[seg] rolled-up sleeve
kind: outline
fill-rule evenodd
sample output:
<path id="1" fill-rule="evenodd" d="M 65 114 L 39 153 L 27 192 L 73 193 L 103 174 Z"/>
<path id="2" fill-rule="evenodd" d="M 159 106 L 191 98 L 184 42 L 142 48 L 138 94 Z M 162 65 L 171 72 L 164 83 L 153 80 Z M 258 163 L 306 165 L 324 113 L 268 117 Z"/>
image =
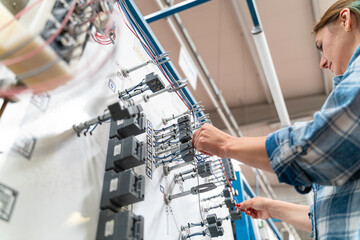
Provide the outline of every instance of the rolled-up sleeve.
<path id="1" fill-rule="evenodd" d="M 298 186 L 308 186 L 314 183 L 325 185 L 342 185 L 350 181 L 354 181 L 360 179 L 360 91 L 360 68 L 357 71 L 347 74 L 334 89 L 328 98 L 321 110 L 315 113 L 312 121 L 296 123 L 292 126 L 281 129 L 269 135 L 266 140 L 266 148 L 270 163 L 280 182 L 284 182 L 291 185 Z"/>

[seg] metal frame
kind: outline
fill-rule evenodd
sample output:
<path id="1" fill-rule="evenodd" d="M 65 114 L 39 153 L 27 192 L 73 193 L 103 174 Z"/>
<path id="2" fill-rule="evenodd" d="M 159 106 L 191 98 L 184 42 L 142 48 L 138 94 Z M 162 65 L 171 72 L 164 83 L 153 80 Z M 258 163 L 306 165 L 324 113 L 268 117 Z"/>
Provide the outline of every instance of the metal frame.
<path id="1" fill-rule="evenodd" d="M 160 54 L 162 54 L 166 52 L 161 45 L 150 28 L 148 24 L 144 19 L 142 15 L 133 0 L 124 0 L 125 2 L 128 6 L 129 10 L 135 19 L 144 34 L 146 34 L 150 42 L 159 53 Z M 169 62 L 164 63 L 169 70 L 176 80 L 180 80 L 181 78 L 180 74 L 179 74 L 175 68 L 174 64 L 171 61 Z M 197 103 L 197 102 L 187 87 L 186 87 L 181 90 L 178 91 L 180 91 L 184 94 L 191 105 L 193 105 Z"/>
<path id="2" fill-rule="evenodd" d="M 183 11 L 201 4 L 207 2 L 211 0 L 187 0 L 167 8 L 166 9 L 155 12 L 144 17 L 145 21 L 148 23 L 150 23 L 158 20 L 175 14 L 179 12 Z"/>

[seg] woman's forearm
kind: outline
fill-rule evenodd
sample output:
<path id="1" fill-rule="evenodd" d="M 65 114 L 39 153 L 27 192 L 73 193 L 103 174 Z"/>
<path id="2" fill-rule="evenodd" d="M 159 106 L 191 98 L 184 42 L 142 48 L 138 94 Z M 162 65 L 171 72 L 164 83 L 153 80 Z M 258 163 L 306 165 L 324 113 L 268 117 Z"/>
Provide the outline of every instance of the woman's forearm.
<path id="1" fill-rule="evenodd" d="M 311 221 L 310 220 L 308 216 L 309 208 L 309 206 L 290 203 L 276 200 L 272 200 L 272 201 L 268 203 L 268 210 L 272 218 L 277 218 L 300 229 L 310 233 L 312 229 Z"/>
<path id="2" fill-rule="evenodd" d="M 224 146 L 223 150 L 221 154 L 223 157 L 232 158 L 238 160 L 247 165 L 252 167 L 261 169 L 268 172 L 274 173 L 270 165 L 270 161 L 267 155 L 265 141 L 266 143 L 266 136 L 262 137 L 244 137 L 238 138 L 234 137 L 228 140 Z"/>

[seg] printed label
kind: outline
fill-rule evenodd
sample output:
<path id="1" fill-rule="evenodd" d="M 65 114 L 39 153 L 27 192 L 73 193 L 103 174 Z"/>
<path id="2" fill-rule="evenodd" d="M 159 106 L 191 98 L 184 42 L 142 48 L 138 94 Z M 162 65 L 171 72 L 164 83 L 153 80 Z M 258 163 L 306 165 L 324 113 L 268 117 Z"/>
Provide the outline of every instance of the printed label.
<path id="1" fill-rule="evenodd" d="M 35 147 L 35 144 L 37 139 L 30 134 L 28 133 L 23 133 L 23 135 L 16 139 L 13 146 L 12 145 L 12 150 L 13 150 L 21 155 L 26 158 L 30 160 L 32 154 Z"/>
<path id="2" fill-rule="evenodd" d="M 45 112 L 47 109 L 51 98 L 49 94 L 45 92 L 45 93 L 38 94 L 34 94 L 31 98 L 31 103 L 39 109 L 40 111 Z"/>
<path id="3" fill-rule="evenodd" d="M 113 235 L 114 231 L 114 220 L 109 220 L 111 221 L 107 221 L 105 225 L 105 230 L 104 237 L 110 236 Z"/>
<path id="4" fill-rule="evenodd" d="M 109 78 L 108 86 L 111 90 L 111 91 L 115 93 L 116 91 L 116 86 L 114 82 L 110 79 Z"/>
<path id="5" fill-rule="evenodd" d="M 118 186 L 118 178 L 114 178 L 116 179 L 112 179 L 110 182 L 110 187 L 109 192 L 112 192 L 117 190 Z"/>
<path id="6" fill-rule="evenodd" d="M 9 221 L 13 211 L 15 205 L 16 199 L 18 195 L 18 192 L 0 183 L 0 219 L 4 220 L 8 222 Z"/>
<path id="7" fill-rule="evenodd" d="M 121 152 L 121 144 L 117 144 L 114 148 L 114 156 L 119 155 Z"/>

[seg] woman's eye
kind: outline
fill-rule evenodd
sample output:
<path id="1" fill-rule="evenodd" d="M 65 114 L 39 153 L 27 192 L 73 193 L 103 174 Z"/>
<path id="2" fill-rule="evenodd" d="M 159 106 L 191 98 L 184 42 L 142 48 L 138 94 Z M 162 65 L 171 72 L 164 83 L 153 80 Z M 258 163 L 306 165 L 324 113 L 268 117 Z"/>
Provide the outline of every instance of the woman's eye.
<path id="1" fill-rule="evenodd" d="M 318 44 L 320 45 L 317 45 L 317 49 L 320 51 L 322 51 L 322 46 L 323 48 L 322 44 Z"/>

